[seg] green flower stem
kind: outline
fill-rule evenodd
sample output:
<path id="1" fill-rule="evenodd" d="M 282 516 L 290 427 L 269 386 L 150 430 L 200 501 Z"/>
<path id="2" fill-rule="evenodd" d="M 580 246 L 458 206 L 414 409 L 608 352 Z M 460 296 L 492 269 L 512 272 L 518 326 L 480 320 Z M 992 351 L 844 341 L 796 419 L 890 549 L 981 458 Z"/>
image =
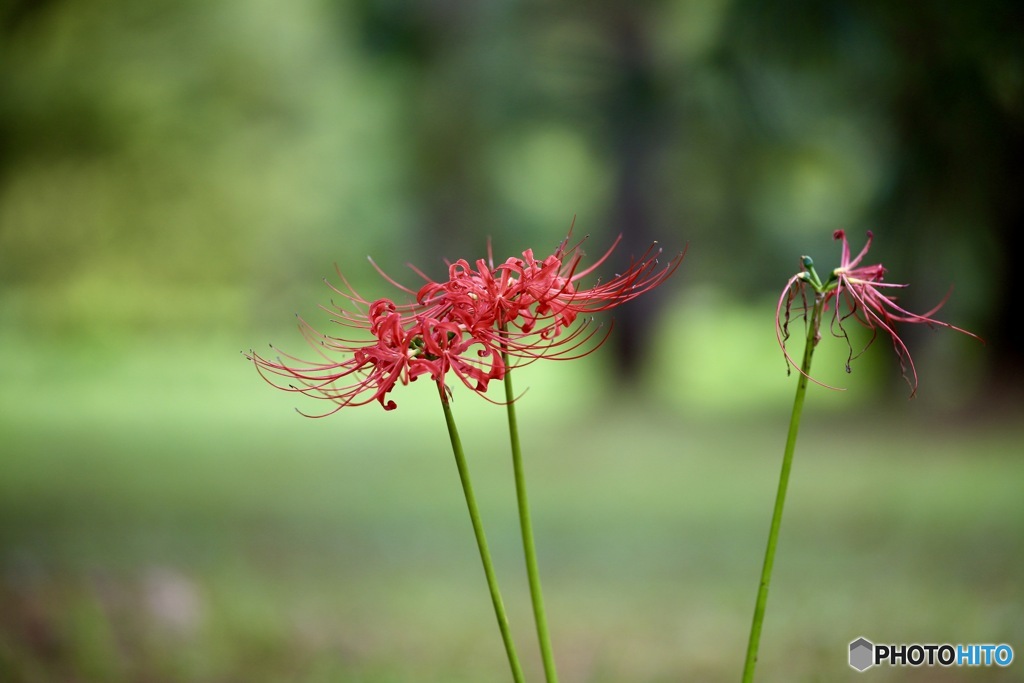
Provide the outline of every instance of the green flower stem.
<path id="1" fill-rule="evenodd" d="M 535 549 L 533 533 L 526 489 L 526 484 L 519 437 L 508 353 L 504 349 L 502 353 L 506 368 L 504 383 L 517 500 L 524 553 L 530 592 L 537 633 L 547 683 L 557 683 L 558 679 L 548 629 Z M 502 335 L 507 331 L 503 325 L 501 329 Z"/>
<path id="2" fill-rule="evenodd" d="M 769 587 L 790 473 L 808 381 L 813 352 L 817 342 L 824 301 L 822 294 L 816 294 L 809 321 L 806 343 L 799 376 L 784 454 L 776 498 L 753 617 L 742 681 L 746 683 L 751 683 L 753 679 L 766 606 Z"/>
<path id="3" fill-rule="evenodd" d="M 455 424 L 446 390 L 442 382 L 438 382 L 438 389 L 453 450 L 471 521 L 490 592 L 495 613 L 515 683 L 523 683 L 524 677 L 516 652 L 503 602 L 500 593 L 491 558 L 472 487 L 461 441 Z"/>

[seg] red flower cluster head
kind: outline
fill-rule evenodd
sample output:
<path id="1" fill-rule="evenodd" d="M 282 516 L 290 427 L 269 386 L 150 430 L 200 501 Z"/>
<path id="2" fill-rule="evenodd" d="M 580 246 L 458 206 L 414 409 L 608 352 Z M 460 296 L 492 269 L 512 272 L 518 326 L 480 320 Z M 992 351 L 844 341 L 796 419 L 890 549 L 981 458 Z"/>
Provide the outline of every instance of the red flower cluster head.
<path id="1" fill-rule="evenodd" d="M 804 301 L 801 311 L 807 312 L 806 288 L 811 287 L 817 295 L 824 298 L 824 311 L 833 310 L 830 326 L 833 335 L 845 339 L 850 348 L 846 369 L 850 373 L 850 362 L 872 343 L 880 330 L 890 337 L 899 360 L 902 372 L 911 389 L 911 398 L 916 393 L 918 378 L 910 352 L 895 330 L 898 323 L 921 323 L 948 328 L 982 340 L 973 333 L 930 317 L 944 305 L 945 299 L 925 314 L 912 313 L 899 306 L 894 296 L 884 293 L 888 290 L 903 288 L 908 285 L 883 282 L 886 269 L 880 264 L 861 266 L 861 262 L 869 250 L 873 237 L 871 231 L 867 232 L 867 242 L 858 255 L 853 259 L 844 230 L 836 230 L 832 238 L 842 241 L 841 262 L 826 283 L 820 284 L 806 256 L 802 271 L 789 280 L 779 300 L 776 316 L 777 338 L 787 360 L 794 367 L 801 368 L 786 351 L 790 313 L 793 301 L 799 293 Z M 844 324 L 850 317 L 871 331 L 872 336 L 863 349 L 855 354 Z M 825 385 L 809 377 L 818 384 Z"/>
<path id="2" fill-rule="evenodd" d="M 332 288 L 349 304 L 328 309 L 337 324 L 369 333 L 370 342 L 320 334 L 300 318 L 303 334 L 319 354 L 321 361 L 309 362 L 286 354 L 271 361 L 251 351 L 247 356 L 266 380 L 279 388 L 334 402 L 327 416 L 343 407 L 378 402 L 388 411 L 397 407 L 387 396 L 398 383 L 407 384 L 425 374 L 440 385 L 451 372 L 469 389 L 484 394 L 490 381 L 503 379 L 510 363 L 521 364 L 541 358 L 571 359 L 592 352 L 608 335 L 596 339 L 597 329 L 588 329 L 589 320 L 571 330 L 578 317 L 613 308 L 662 284 L 680 264 L 683 253 L 662 266 L 657 260 L 661 250 L 654 245 L 619 276 L 584 290 L 576 286 L 608 258 L 621 238 L 593 265 L 580 271 L 580 242 L 569 247 L 570 234 L 550 256 L 538 261 L 530 249 L 495 266 L 492 257 L 471 264 L 463 259 L 449 265 L 448 281 L 436 282 L 412 267 L 427 282 L 417 291 L 406 288 L 378 269 L 384 278 L 414 299 L 413 303 L 397 304 L 390 299 L 366 300 L 342 277 L 346 290 Z M 346 356 L 341 361 L 331 357 L 336 352 Z"/>

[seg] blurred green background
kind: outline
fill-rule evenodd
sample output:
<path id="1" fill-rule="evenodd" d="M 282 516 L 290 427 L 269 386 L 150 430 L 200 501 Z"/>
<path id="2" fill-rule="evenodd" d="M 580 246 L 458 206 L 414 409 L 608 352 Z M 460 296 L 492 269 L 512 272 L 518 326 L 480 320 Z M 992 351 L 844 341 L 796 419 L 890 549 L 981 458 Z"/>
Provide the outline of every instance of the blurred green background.
<path id="1" fill-rule="evenodd" d="M 617 311 L 609 344 L 582 361 L 536 364 L 517 373 L 525 451 L 556 654 L 565 682 L 738 680 L 793 389 L 772 331 L 775 301 L 805 253 L 827 271 L 839 261 L 831 231 L 846 227 L 857 250 L 869 228 L 877 237 L 869 260 L 886 263 L 910 310 L 926 311 L 954 288 L 939 317 L 980 333 L 987 345 L 948 331 L 906 330 L 922 383 L 913 402 L 885 339 L 844 370 L 845 344 L 827 338 L 815 360 L 819 377 L 849 391 L 810 390 L 762 645 L 761 680 L 860 680 L 846 664 L 846 645 L 861 634 L 876 642 L 1009 642 L 1024 657 L 1022 344 L 1011 287 L 1024 224 L 1024 12 L 1012 1 L 924 7 L 877 2 L 541 2 L 391 1 L 0 0 L 0 351 L 0 681 L 502 681 L 508 678 L 436 399 L 425 384 L 396 389 L 397 412 L 369 406 L 317 421 L 295 415 L 300 402 L 265 385 L 238 351 L 274 345 L 304 355 L 293 312 L 323 328 L 335 265 L 369 297 L 390 292 L 365 258 L 412 285 L 407 261 L 440 278 L 446 259 L 483 257 L 489 238 L 499 259 L 528 248 L 547 254 L 574 224 L 592 257 L 623 234 L 611 271 L 657 239 L 670 254 L 689 246 L 681 271 L 655 293 Z M 455 404 L 527 673 L 538 678 L 501 409 L 456 388 Z M 871 670 L 874 681 L 1021 681 L 1018 661 L 1007 670 Z"/>

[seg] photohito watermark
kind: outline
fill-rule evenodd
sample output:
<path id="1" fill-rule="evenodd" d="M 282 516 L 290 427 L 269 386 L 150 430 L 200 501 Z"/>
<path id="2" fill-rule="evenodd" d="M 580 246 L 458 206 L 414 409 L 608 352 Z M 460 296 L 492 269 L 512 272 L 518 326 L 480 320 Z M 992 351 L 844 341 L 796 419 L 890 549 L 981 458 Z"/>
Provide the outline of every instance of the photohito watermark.
<path id="1" fill-rule="evenodd" d="M 958 666 L 993 666 L 1006 667 L 1012 663 L 1014 656 L 1013 648 L 1006 644 L 875 644 L 861 636 L 849 644 L 849 666 L 861 672 L 875 665 L 887 664 L 891 666 L 941 666 L 945 667 Z"/>

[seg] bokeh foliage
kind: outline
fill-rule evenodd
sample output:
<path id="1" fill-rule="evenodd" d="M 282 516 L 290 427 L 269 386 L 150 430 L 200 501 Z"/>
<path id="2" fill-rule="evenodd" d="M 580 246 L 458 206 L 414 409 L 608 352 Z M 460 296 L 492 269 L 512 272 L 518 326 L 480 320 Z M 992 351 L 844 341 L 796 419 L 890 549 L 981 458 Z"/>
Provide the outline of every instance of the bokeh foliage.
<path id="1" fill-rule="evenodd" d="M 743 0 L 706 2 L 501 3 L 301 0 L 285 8 L 271 2 L 7 2 L 0 12 L 0 271 L 5 317 L 11 324 L 60 328 L 186 326 L 191 314 L 202 324 L 263 322 L 268 301 L 288 306 L 337 261 L 359 282 L 369 270 L 350 272 L 368 252 L 391 271 L 412 259 L 436 275 L 445 259 L 480 256 L 489 237 L 500 254 L 552 247 L 576 216 L 577 232 L 595 234 L 595 252 L 617 232 L 626 236 L 621 260 L 659 238 L 672 251 L 691 245 L 686 277 L 750 301 L 775 290 L 803 252 L 829 262 L 833 228 L 879 233 L 878 257 L 913 288 L 905 294 L 908 307 L 926 309 L 956 285 L 947 315 L 987 336 L 992 368 L 1018 367 L 1021 343 L 1009 319 L 1011 254 L 1019 253 L 1024 61 L 1013 27 L 1022 25 L 1016 3 L 994 2 L 912 11 L 881 3 L 787 1 L 769 6 Z M 623 315 L 623 353 L 642 353 L 655 303 Z"/>
<path id="2" fill-rule="evenodd" d="M 401 387 L 400 408 L 307 422 L 290 411 L 296 402 L 263 386 L 237 351 L 269 342 L 302 354 L 292 311 L 323 327 L 334 263 L 367 294 L 388 291 L 365 257 L 412 285 L 407 260 L 438 277 L 447 259 L 511 254 L 556 246 L 573 222 L 594 256 L 622 232 L 621 260 L 658 239 L 670 253 L 690 245 L 682 270 L 654 296 L 618 311 L 610 344 L 581 362 L 526 368 L 521 412 L 556 647 L 567 681 L 733 680 L 739 668 L 791 386 L 771 331 L 777 292 L 806 252 L 825 270 L 839 260 L 831 230 L 876 231 L 875 256 L 907 283 L 906 306 L 925 311 L 956 286 L 942 317 L 986 336 L 988 347 L 951 333 L 909 332 L 923 387 L 912 404 L 882 341 L 844 373 L 845 346 L 825 343 L 815 360 L 822 379 L 850 388 L 844 395 L 813 389 L 783 536 L 762 671 L 785 680 L 844 680 L 843 646 L 859 634 L 894 640 L 1021 641 L 1021 435 L 1010 390 L 1020 390 L 1022 348 L 1010 286 L 1020 248 L 1024 82 L 1019 3 L 993 1 L 946 6 L 783 0 L 498 2 L 378 0 L 217 1 L 0 0 L 0 415 L 0 679 L 19 681 L 485 681 L 504 671 L 431 387 Z M 460 393 L 456 402 L 518 628 L 528 624 L 519 566 L 500 410 Z"/>

